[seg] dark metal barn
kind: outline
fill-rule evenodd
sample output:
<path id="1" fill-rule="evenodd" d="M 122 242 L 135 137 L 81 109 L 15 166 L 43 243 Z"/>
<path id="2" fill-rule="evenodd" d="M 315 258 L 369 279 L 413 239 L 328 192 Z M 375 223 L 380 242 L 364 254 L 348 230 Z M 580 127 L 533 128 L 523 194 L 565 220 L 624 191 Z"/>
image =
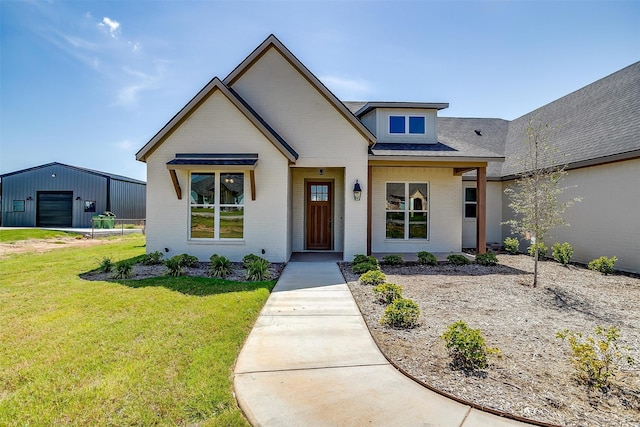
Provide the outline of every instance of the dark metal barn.
<path id="1" fill-rule="evenodd" d="M 0 191 L 2 212 L 1 225 L 8 227 L 91 227 L 92 216 L 108 211 L 114 213 L 118 219 L 144 219 L 146 212 L 146 183 L 135 179 L 54 162 L 40 166 L 0 175 L 1 181 Z"/>

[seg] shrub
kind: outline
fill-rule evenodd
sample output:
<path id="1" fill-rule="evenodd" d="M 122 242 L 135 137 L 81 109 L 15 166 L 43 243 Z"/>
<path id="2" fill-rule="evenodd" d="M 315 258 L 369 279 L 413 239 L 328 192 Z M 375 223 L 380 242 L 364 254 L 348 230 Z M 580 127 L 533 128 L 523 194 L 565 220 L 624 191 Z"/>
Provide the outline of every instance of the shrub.
<path id="1" fill-rule="evenodd" d="M 376 259 L 368 256 L 363 254 L 358 254 L 354 256 L 352 263 L 353 265 L 358 264 L 370 261 L 372 259 L 370 258 Z"/>
<path id="2" fill-rule="evenodd" d="M 533 257 L 535 256 L 535 249 L 537 245 L 538 251 L 538 259 L 545 258 L 548 252 L 548 249 L 544 243 L 545 242 L 537 242 L 537 243 L 530 245 L 528 249 L 528 254 Z"/>
<path id="3" fill-rule="evenodd" d="M 248 254 L 243 257 L 242 262 L 244 269 L 248 269 L 251 263 L 256 261 L 260 261 L 264 263 L 269 264 L 268 260 L 257 255 L 253 254 Z"/>
<path id="4" fill-rule="evenodd" d="M 475 262 L 478 264 L 485 266 L 494 266 L 498 264 L 498 260 L 495 254 L 491 253 L 485 253 L 483 254 L 477 254 L 475 258 Z"/>
<path id="5" fill-rule="evenodd" d="M 147 265 L 153 265 L 162 264 L 163 254 L 159 251 L 155 251 L 144 255 L 142 259 L 142 264 Z"/>
<path id="6" fill-rule="evenodd" d="M 166 266 L 168 270 L 167 274 L 174 277 L 182 276 L 184 269 L 182 262 L 182 255 L 176 255 L 164 261 L 164 265 Z"/>
<path id="7" fill-rule="evenodd" d="M 225 257 L 215 254 L 210 257 L 209 274 L 214 277 L 223 278 L 227 276 L 231 271 L 231 263 L 229 259 Z"/>
<path id="8" fill-rule="evenodd" d="M 110 257 L 103 257 L 101 261 L 100 260 L 99 270 L 104 273 L 107 273 L 112 271 L 114 266 L 114 264 Z"/>
<path id="9" fill-rule="evenodd" d="M 113 277 L 116 279 L 125 279 L 130 277 L 132 273 L 133 262 L 127 260 L 123 260 L 115 263 L 115 272 Z"/>
<path id="10" fill-rule="evenodd" d="M 605 275 L 607 275 L 613 272 L 613 268 L 618 258 L 614 256 L 608 259 L 606 256 L 600 256 L 602 257 L 592 260 L 588 265 L 588 269 L 600 272 Z"/>
<path id="11" fill-rule="evenodd" d="M 394 300 L 402 298 L 402 287 L 398 285 L 390 283 L 381 283 L 374 287 L 373 292 L 378 296 L 378 301 L 384 304 L 391 304 Z"/>
<path id="12" fill-rule="evenodd" d="M 447 260 L 454 265 L 459 266 L 466 265 L 470 263 L 470 261 L 466 256 L 459 254 L 449 254 L 451 255 L 447 256 Z"/>
<path id="13" fill-rule="evenodd" d="M 607 388 L 610 377 L 614 377 L 621 361 L 625 360 L 630 366 L 636 362 L 628 355 L 629 347 L 618 345 L 616 341 L 620 336 L 620 329 L 612 326 L 607 329 L 598 325 L 594 330 L 596 337 L 584 337 L 582 333 L 566 330 L 556 333 L 557 338 L 568 341 L 572 352 L 571 363 L 575 366 L 577 379 L 591 388 Z"/>
<path id="14" fill-rule="evenodd" d="M 269 266 L 269 262 L 265 259 L 258 257 L 261 259 L 256 259 L 248 264 L 247 269 L 247 280 L 252 281 L 262 281 L 267 279 L 271 276 L 268 270 Z"/>
<path id="15" fill-rule="evenodd" d="M 379 265 L 378 261 L 375 257 L 363 255 L 360 254 L 355 256 L 353 262 L 352 267 L 352 271 L 357 274 L 361 274 L 370 271 L 375 270 L 379 270 Z"/>
<path id="16" fill-rule="evenodd" d="M 519 244 L 520 244 L 518 239 L 513 237 L 506 237 L 504 241 L 504 249 L 510 254 L 514 255 L 518 253 L 519 248 Z"/>
<path id="17" fill-rule="evenodd" d="M 375 286 L 384 283 L 386 280 L 386 275 L 382 271 L 378 270 L 371 270 L 362 274 L 359 279 L 360 283 L 364 285 L 370 285 Z"/>
<path id="18" fill-rule="evenodd" d="M 409 299 L 399 298 L 390 303 L 385 310 L 380 323 L 393 327 L 400 328 L 412 328 L 418 325 L 418 321 L 420 314 L 420 310 L 417 304 L 413 300 Z"/>
<path id="19" fill-rule="evenodd" d="M 569 264 L 570 260 L 573 255 L 574 251 L 572 247 L 568 242 L 561 243 L 555 243 L 552 247 L 552 253 L 554 260 L 564 265 Z"/>
<path id="20" fill-rule="evenodd" d="M 437 265 L 437 260 L 436 256 L 429 252 L 425 251 L 421 251 L 417 253 L 418 261 L 419 264 L 430 265 L 434 266 Z"/>
<path id="21" fill-rule="evenodd" d="M 182 255 L 178 255 L 179 259 L 179 261 L 182 267 L 195 267 L 199 261 L 197 257 L 195 256 L 190 255 L 186 254 L 180 254 Z"/>
<path id="22" fill-rule="evenodd" d="M 395 254 L 391 255 L 384 255 L 382 259 L 383 263 L 390 265 L 399 265 L 403 263 L 403 259 L 402 255 L 398 254 Z"/>
<path id="23" fill-rule="evenodd" d="M 491 349 L 487 348 L 485 341 L 480 329 L 472 329 L 464 321 L 458 321 L 448 326 L 441 336 L 452 359 L 451 368 L 456 369 L 465 370 L 470 371 L 487 367 L 487 357 L 489 353 L 499 353 L 499 350 L 495 348 Z"/>

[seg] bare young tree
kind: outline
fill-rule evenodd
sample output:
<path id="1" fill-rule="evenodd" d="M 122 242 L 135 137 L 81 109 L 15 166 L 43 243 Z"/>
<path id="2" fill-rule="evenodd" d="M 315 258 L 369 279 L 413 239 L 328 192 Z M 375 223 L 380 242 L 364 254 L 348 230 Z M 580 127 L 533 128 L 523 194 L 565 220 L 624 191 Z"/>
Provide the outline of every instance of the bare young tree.
<path id="1" fill-rule="evenodd" d="M 569 224 L 563 219 L 566 209 L 582 199 L 578 197 L 561 202 L 560 197 L 567 187 L 561 187 L 561 181 L 568 175 L 564 165 L 559 165 L 558 158 L 558 149 L 553 144 L 550 137 L 554 130 L 547 124 L 543 124 L 539 118 L 532 118 L 524 129 L 524 141 L 528 148 L 517 160 L 520 171 L 514 185 L 505 189 L 505 193 L 510 199 L 509 207 L 513 210 L 515 218 L 504 223 L 511 226 L 512 233 L 521 235 L 531 239 L 534 249 L 534 270 L 533 287 L 537 286 L 539 246 L 547 236 L 549 231 L 556 227 Z"/>

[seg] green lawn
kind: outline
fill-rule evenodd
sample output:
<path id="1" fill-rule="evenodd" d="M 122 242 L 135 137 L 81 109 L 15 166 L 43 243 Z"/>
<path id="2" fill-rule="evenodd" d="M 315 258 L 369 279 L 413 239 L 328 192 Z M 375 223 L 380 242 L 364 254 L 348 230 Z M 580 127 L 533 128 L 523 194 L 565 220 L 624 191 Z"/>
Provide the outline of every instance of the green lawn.
<path id="1" fill-rule="evenodd" d="M 104 256 L 116 261 L 136 257 L 144 253 L 144 236 L 135 236 L 127 239 L 88 248 L 60 248 L 48 253 L 13 255 L 0 261 L 0 426 L 75 425 L 199 425 L 247 425 L 232 395 L 232 368 L 241 346 L 275 282 L 240 284 L 204 278 L 160 278 L 114 283 L 81 280 L 78 275 L 95 268 Z"/>

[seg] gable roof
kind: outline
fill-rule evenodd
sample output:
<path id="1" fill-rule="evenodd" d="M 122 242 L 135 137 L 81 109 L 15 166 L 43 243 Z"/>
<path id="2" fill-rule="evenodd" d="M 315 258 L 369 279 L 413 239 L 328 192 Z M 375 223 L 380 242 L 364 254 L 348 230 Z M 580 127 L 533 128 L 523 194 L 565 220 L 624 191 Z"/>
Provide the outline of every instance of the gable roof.
<path id="1" fill-rule="evenodd" d="M 222 81 L 231 89 L 236 81 L 255 63 L 268 51 L 272 48 L 279 52 L 324 98 L 328 100 L 331 105 L 371 144 L 375 143 L 376 139 L 374 135 L 357 119 L 350 109 L 345 106 L 325 85 L 272 34 L 271 34 Z"/>
<path id="2" fill-rule="evenodd" d="M 150 154 L 168 137 L 201 105 L 216 91 L 220 91 L 224 96 L 250 120 L 253 124 L 291 163 L 298 159 L 298 153 L 273 129 L 236 93 L 228 88 L 219 78 L 215 77 L 202 89 L 143 147 L 136 154 L 136 159 L 145 162 Z"/>
<path id="3" fill-rule="evenodd" d="M 527 150 L 523 132 L 530 120 L 537 120 L 555 130 L 549 135 L 550 141 L 564 156 L 558 160 L 558 164 L 566 164 L 568 169 L 640 157 L 640 62 L 637 62 L 554 101 L 510 122 L 505 147 L 506 160 L 501 169 L 502 178 L 509 178 L 521 172 L 517 160 Z"/>
<path id="4" fill-rule="evenodd" d="M 146 182 L 123 176 L 94 170 L 65 164 L 56 162 L 49 163 L 8 173 L 0 175 L 0 178 L 4 178 L 10 176 L 20 174 L 37 170 L 54 166 L 58 166 L 99 176 L 112 179 L 121 181 L 134 183 L 139 184 L 146 185 Z"/>

